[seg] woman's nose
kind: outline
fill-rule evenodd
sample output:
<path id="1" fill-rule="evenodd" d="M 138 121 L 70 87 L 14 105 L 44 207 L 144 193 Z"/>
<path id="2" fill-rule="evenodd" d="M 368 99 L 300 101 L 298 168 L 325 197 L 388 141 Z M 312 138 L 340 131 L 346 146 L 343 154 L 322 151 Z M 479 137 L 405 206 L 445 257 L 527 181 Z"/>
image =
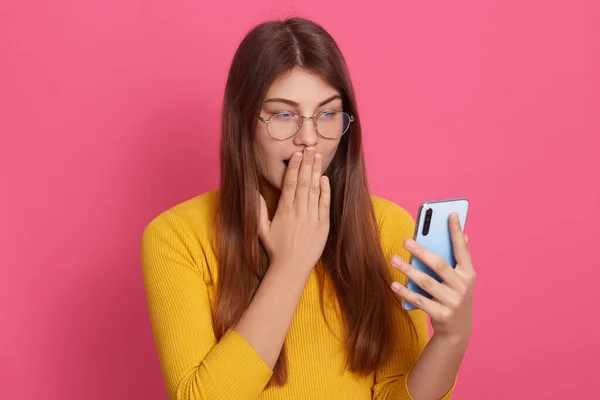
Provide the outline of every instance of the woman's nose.
<path id="1" fill-rule="evenodd" d="M 315 124 L 314 119 L 304 119 L 299 131 L 294 138 L 295 144 L 304 146 L 308 147 L 317 145 L 318 139 L 318 135 Z"/>

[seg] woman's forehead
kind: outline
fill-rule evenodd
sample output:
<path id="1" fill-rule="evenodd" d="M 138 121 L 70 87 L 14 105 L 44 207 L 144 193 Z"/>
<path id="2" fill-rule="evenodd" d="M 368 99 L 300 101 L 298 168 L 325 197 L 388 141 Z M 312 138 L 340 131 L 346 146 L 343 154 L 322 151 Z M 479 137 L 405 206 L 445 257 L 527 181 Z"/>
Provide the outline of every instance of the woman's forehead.
<path id="1" fill-rule="evenodd" d="M 315 105 L 320 103 L 327 99 L 340 95 L 339 91 L 337 90 L 319 75 L 303 69 L 295 69 L 279 76 L 269 88 L 265 97 L 265 101 L 269 101 L 273 99 L 285 99 L 290 101 L 299 105 Z"/>

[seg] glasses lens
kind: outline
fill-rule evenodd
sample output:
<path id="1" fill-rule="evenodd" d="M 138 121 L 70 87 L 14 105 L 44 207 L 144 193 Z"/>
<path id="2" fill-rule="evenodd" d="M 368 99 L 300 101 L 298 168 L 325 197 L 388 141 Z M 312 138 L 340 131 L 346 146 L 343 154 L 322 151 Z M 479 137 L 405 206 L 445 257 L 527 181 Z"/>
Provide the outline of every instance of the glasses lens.
<path id="1" fill-rule="evenodd" d="M 350 116 L 343 112 L 333 112 L 324 112 L 318 117 L 317 122 L 317 128 L 320 134 L 324 137 L 334 139 L 339 137 L 343 135 L 348 130 L 350 123 Z"/>
<path id="2" fill-rule="evenodd" d="M 291 137 L 295 135 L 299 128 L 300 121 L 300 117 L 295 114 L 286 112 L 273 115 L 270 119 L 267 125 L 268 133 L 273 137 L 277 139 L 286 139 Z"/>

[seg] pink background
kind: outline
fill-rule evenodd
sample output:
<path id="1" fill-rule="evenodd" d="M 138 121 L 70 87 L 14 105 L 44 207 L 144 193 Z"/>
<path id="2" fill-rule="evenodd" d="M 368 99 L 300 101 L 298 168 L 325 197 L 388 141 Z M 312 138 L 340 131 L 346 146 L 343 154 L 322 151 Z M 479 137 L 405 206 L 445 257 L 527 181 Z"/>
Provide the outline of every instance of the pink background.
<path id="1" fill-rule="evenodd" d="M 598 319 L 600 212 L 600 8 L 596 1 L 390 1 L 386 3 L 308 0 L 296 3 L 267 0 L 247 2 L 173 0 L 47 1 L 3 0 L 0 5 L 0 299 L 0 399 L 166 399 L 149 324 L 139 262 L 140 236 L 148 220 L 167 208 L 218 185 L 219 111 L 227 70 L 237 44 L 252 25 L 266 19 L 297 15 L 316 19 L 334 35 L 345 54 L 355 83 L 365 132 L 366 153 L 372 192 L 400 203 L 414 215 L 421 200 L 467 195 L 472 205 L 467 226 L 477 273 L 475 332 L 462 369 L 455 399 L 589 399 L 597 397 L 600 327 Z"/>

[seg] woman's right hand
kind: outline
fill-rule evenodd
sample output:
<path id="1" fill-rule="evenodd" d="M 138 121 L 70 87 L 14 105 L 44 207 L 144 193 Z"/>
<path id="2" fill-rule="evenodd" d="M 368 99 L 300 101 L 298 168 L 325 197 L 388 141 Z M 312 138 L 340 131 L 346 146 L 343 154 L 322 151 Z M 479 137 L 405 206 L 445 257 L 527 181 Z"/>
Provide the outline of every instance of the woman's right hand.
<path id="1" fill-rule="evenodd" d="M 304 153 L 295 152 L 290 160 L 285 174 L 278 206 L 272 221 L 269 220 L 266 202 L 261 195 L 261 204 L 259 228 L 259 235 L 270 260 L 270 268 L 276 266 L 284 268 L 300 268 L 300 271 L 311 271 L 320 258 L 325 247 L 330 227 L 330 207 L 331 193 L 328 178 L 322 175 L 322 156 L 315 153 L 314 147 L 305 148 Z"/>

